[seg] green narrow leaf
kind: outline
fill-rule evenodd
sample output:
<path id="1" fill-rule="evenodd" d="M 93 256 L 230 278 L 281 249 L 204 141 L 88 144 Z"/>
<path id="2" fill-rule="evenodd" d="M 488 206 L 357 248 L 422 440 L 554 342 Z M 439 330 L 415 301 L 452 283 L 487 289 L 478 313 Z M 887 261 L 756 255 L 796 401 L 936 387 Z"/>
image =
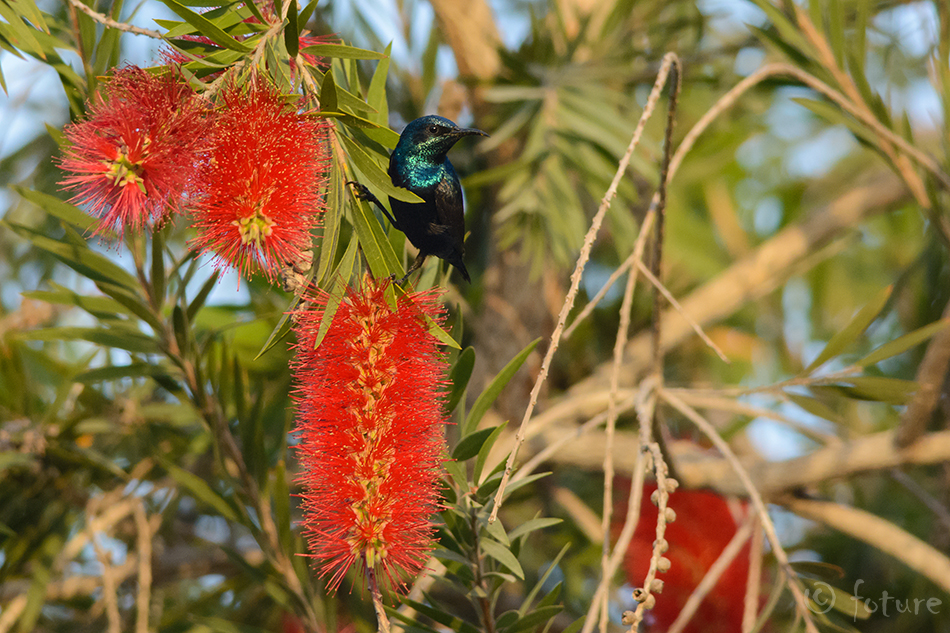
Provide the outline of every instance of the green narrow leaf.
<path id="1" fill-rule="evenodd" d="M 165 241 L 164 236 L 165 230 L 153 230 L 151 244 L 151 286 L 154 300 L 154 304 L 160 307 L 164 304 L 165 294 L 166 272 L 164 266 L 164 249 Z"/>
<path id="2" fill-rule="evenodd" d="M 392 274 L 401 273 L 401 266 L 389 242 L 382 231 L 382 227 L 370 209 L 369 204 L 358 200 L 353 207 L 353 222 L 366 260 L 374 277 L 382 278 Z"/>
<path id="3" fill-rule="evenodd" d="M 535 531 L 561 523 L 563 519 L 555 518 L 537 518 L 527 521 L 512 529 L 508 536 L 511 541 Z"/>
<path id="4" fill-rule="evenodd" d="M 460 346 L 453 336 L 450 334 L 429 316 L 423 312 L 422 315 L 427 326 L 429 334 L 433 336 L 441 344 L 447 346 L 453 349 L 460 349 Z M 393 284 L 388 290 L 392 292 L 395 287 L 395 291 L 404 296 L 409 296 L 409 289 Z"/>
<path id="5" fill-rule="evenodd" d="M 254 359 L 256 361 L 272 348 L 285 337 L 289 334 L 292 324 L 290 317 L 300 301 L 300 296 L 294 296 L 275 327 Z"/>
<path id="6" fill-rule="evenodd" d="M 56 327 L 40 330 L 32 330 L 19 333 L 20 337 L 27 340 L 52 341 L 57 340 L 84 340 L 96 344 L 137 353 L 153 354 L 159 352 L 159 346 L 155 340 L 143 334 L 118 327 L 108 329 L 73 327 Z"/>
<path id="7" fill-rule="evenodd" d="M 97 280 L 96 285 L 98 289 L 124 307 L 131 314 L 139 318 L 150 326 L 153 330 L 157 332 L 162 330 L 163 324 L 159 315 L 155 314 L 149 306 L 137 295 L 130 292 L 123 287 Z"/>
<path id="8" fill-rule="evenodd" d="M 870 325 L 877 317 L 883 309 L 891 295 L 894 286 L 887 286 L 873 300 L 862 308 L 842 331 L 832 337 L 818 356 L 809 364 L 804 373 L 809 374 L 829 360 L 838 355 L 853 343 Z"/>
<path id="9" fill-rule="evenodd" d="M 399 138 L 398 134 L 386 126 L 378 124 L 371 120 L 351 113 L 345 112 L 321 111 L 320 115 L 325 117 L 338 119 L 348 127 L 358 129 L 370 139 L 388 148 L 394 148 L 398 142 Z"/>
<path id="10" fill-rule="evenodd" d="M 207 37 L 220 46 L 230 50 L 242 53 L 250 53 L 253 49 L 245 44 L 236 40 L 203 15 L 194 12 L 175 0 L 160 0 L 180 17 L 194 27 L 202 35 Z"/>
<path id="11" fill-rule="evenodd" d="M 839 580 L 845 576 L 845 570 L 837 565 L 820 561 L 796 561 L 789 564 L 797 573 L 810 576 L 816 579 L 828 581 Z"/>
<path id="12" fill-rule="evenodd" d="M 863 358 L 855 362 L 857 366 L 864 367 L 875 364 L 889 358 L 901 354 L 927 340 L 950 325 L 950 319 L 944 319 L 925 326 L 880 346 Z"/>
<path id="13" fill-rule="evenodd" d="M 27 602 L 25 607 L 18 618 L 19 630 L 23 633 L 34 630 L 46 601 L 46 596 L 51 580 L 51 571 L 45 561 L 45 556 L 40 555 L 31 559 L 32 573 L 32 579 L 27 592 Z"/>
<path id="14" fill-rule="evenodd" d="M 444 465 L 446 470 L 452 478 L 456 486 L 461 490 L 466 490 L 469 488 L 469 484 L 464 464 L 455 460 L 445 460 Z"/>
<path id="15" fill-rule="evenodd" d="M 336 111 L 338 108 L 338 99 L 336 89 L 336 84 L 334 80 L 332 68 L 325 73 L 321 87 L 320 94 L 320 100 L 321 116 L 326 116 L 327 111 Z"/>
<path id="16" fill-rule="evenodd" d="M 291 528 L 290 493 L 288 485 L 285 461 L 281 458 L 274 469 L 274 499 L 275 517 L 283 552 L 293 552 L 293 533 Z"/>
<path id="17" fill-rule="evenodd" d="M 871 147 L 875 147 L 878 142 L 874 134 L 862 123 L 851 117 L 835 106 L 825 102 L 803 98 L 793 97 L 792 101 L 801 105 L 832 124 L 844 125 L 862 141 Z"/>
<path id="18" fill-rule="evenodd" d="M 507 421 L 493 428 L 491 435 L 483 442 L 479 452 L 473 470 L 473 480 L 477 483 L 481 482 L 482 472 L 492 449 L 503 431 L 507 426 Z"/>
<path id="19" fill-rule="evenodd" d="M 12 0 L 10 3 L 14 10 L 32 23 L 36 28 L 40 29 L 50 35 L 50 30 L 44 18 L 43 13 L 37 6 L 33 0 Z"/>
<path id="20" fill-rule="evenodd" d="M 204 284 L 193 300 L 189 303 L 186 315 L 189 322 L 192 322 L 199 311 L 204 306 L 209 295 L 216 285 L 220 275 L 220 270 L 215 270 L 214 272 Z"/>
<path id="21" fill-rule="evenodd" d="M 452 458 L 458 461 L 465 461 L 477 455 L 488 438 L 498 427 L 491 427 L 471 433 L 463 437 L 452 452 Z"/>
<path id="22" fill-rule="evenodd" d="M 120 37 L 122 30 L 107 28 L 103 33 L 96 46 L 93 67 L 93 71 L 96 76 L 104 75 L 112 68 L 119 64 L 120 46 Z M 115 0 L 110 9 L 110 15 L 113 20 L 121 21 L 121 13 L 124 5 L 123 0 Z"/>
<path id="23" fill-rule="evenodd" d="M 367 112 L 373 114 L 377 111 L 359 97 L 348 90 L 337 81 L 336 87 L 338 102 L 341 107 L 348 107 L 358 111 Z M 315 83 L 322 85 L 324 74 L 314 67 L 308 67 L 308 70 L 314 78 Z M 335 77 L 345 79 L 345 73 L 342 71 Z M 318 112 L 316 116 L 323 116 L 324 112 Z M 345 113 L 337 112 L 333 115 L 338 116 Z"/>
<path id="24" fill-rule="evenodd" d="M 840 0 L 826 0 L 826 4 L 828 36 L 828 40 L 831 46 L 834 57 L 838 66 L 843 68 L 847 44 L 844 28 L 845 22 L 844 9 Z M 852 4 L 849 1 L 849 10 Z"/>
<path id="25" fill-rule="evenodd" d="M 538 344 L 541 339 L 539 338 L 533 341 L 520 352 L 502 369 L 489 385 L 478 397 L 462 427 L 462 435 L 466 436 L 476 429 L 481 419 L 495 401 L 501 392 Z"/>
<path id="26" fill-rule="evenodd" d="M 369 154 L 353 141 L 344 135 L 338 135 L 345 147 L 348 156 L 353 162 L 355 166 L 376 188 L 381 190 L 384 194 L 406 202 L 415 203 L 424 202 L 420 197 L 406 189 L 395 187 L 387 173 L 371 158 Z"/>
<path id="27" fill-rule="evenodd" d="M 462 351 L 451 370 L 449 377 L 451 387 L 445 407 L 446 413 L 451 414 L 455 409 L 463 397 L 464 393 L 473 371 L 475 359 L 475 352 L 473 348 L 469 346 Z"/>
<path id="28" fill-rule="evenodd" d="M 319 1 L 320 0 L 311 0 L 300 12 L 297 20 L 298 26 L 298 35 L 301 35 L 306 28 L 306 24 L 310 19 Z"/>
<path id="29" fill-rule="evenodd" d="M 356 260 L 349 260 L 345 257 L 341 264 L 341 268 L 348 263 L 348 273 L 346 278 L 339 274 L 332 284 L 323 312 L 319 329 L 314 345 L 314 349 L 318 349 L 331 324 L 337 310 L 345 295 L 347 287 L 347 279 L 352 272 L 352 267 Z M 358 245 L 358 239 L 351 239 L 351 245 L 347 251 L 349 253 L 351 249 L 355 257 L 356 248 L 355 245 Z"/>
<path id="30" fill-rule="evenodd" d="M 503 525 L 500 520 L 495 520 L 497 521 L 484 523 L 484 527 L 488 534 L 495 540 L 506 547 L 510 548 L 511 543 Z"/>
<path id="31" fill-rule="evenodd" d="M 214 509 L 219 515 L 228 520 L 234 522 L 238 521 L 239 515 L 229 502 L 210 487 L 202 478 L 171 463 L 166 460 L 162 459 L 163 466 L 172 478 L 198 501 Z"/>
<path id="32" fill-rule="evenodd" d="M 442 38 L 440 29 L 430 29 L 429 38 L 421 58 L 422 74 L 421 72 L 422 94 L 430 94 L 436 84 L 438 77 L 437 67 L 438 55 L 442 42 Z"/>
<path id="33" fill-rule="evenodd" d="M 18 235 L 32 242 L 35 246 L 52 254 L 58 259 L 81 274 L 95 281 L 103 281 L 124 287 L 135 292 L 139 292 L 139 286 L 136 278 L 103 256 L 93 251 L 86 245 L 81 246 L 56 240 L 45 236 L 29 228 L 4 221 L 0 221 Z"/>
<path id="34" fill-rule="evenodd" d="M 366 98 L 367 103 L 375 109 L 376 113 L 370 116 L 373 121 L 380 125 L 388 128 L 388 103 L 386 89 L 386 85 L 390 64 L 390 58 L 392 43 L 390 43 L 385 50 L 385 58 L 379 61 L 370 83 L 367 93 Z"/>
<path id="35" fill-rule="evenodd" d="M 184 311 L 180 305 L 175 305 L 172 312 L 172 318 L 174 334 L 179 350 L 180 355 L 184 357 L 189 353 L 191 340 L 190 333 L 189 322 Z"/>
<path id="36" fill-rule="evenodd" d="M 914 381 L 872 376 L 860 376 L 846 379 L 845 384 L 838 387 L 853 397 L 873 402 L 881 402 L 899 405 L 908 403 L 918 388 L 918 384 Z"/>
<path id="37" fill-rule="evenodd" d="M 301 49 L 302 52 L 312 55 L 331 58 L 367 60 L 379 60 L 386 57 L 379 53 L 346 45 L 340 44 L 321 43 L 308 46 Z"/>
<path id="38" fill-rule="evenodd" d="M 114 318 L 117 314 L 125 314 L 131 316 L 135 316 L 129 309 L 110 298 L 97 296 L 84 296 L 51 282 L 52 291 L 31 291 L 20 293 L 25 297 L 50 303 L 76 306 L 96 317 L 102 319 Z"/>
<path id="39" fill-rule="evenodd" d="M 777 31 L 780 39 L 806 57 L 811 58 L 816 57 L 814 49 L 801 32 L 798 26 L 791 21 L 785 13 L 770 0 L 751 0 L 755 5 L 764 12 Z"/>
<path id="40" fill-rule="evenodd" d="M 524 614 L 528 612 L 531 604 L 538 593 L 547 582 L 552 573 L 557 569 L 561 560 L 570 548 L 570 543 L 564 545 L 558 554 L 547 564 L 547 568 L 543 575 L 539 578 L 532 589 L 528 594 L 519 609 L 519 613 Z M 545 596 L 537 605 L 539 607 L 547 606 L 555 604 L 562 588 L 562 582 L 558 582 Z"/>
<path id="41" fill-rule="evenodd" d="M 546 606 L 538 606 L 522 617 L 508 629 L 507 633 L 516 633 L 522 631 L 532 630 L 552 619 L 563 611 L 563 606 L 559 605 L 550 605 Z"/>
<path id="42" fill-rule="evenodd" d="M 498 562 L 512 572 L 519 580 L 524 580 L 524 572 L 519 562 L 512 552 L 503 545 L 491 539 L 483 538 L 479 543 L 481 549 L 484 553 Z"/>
<path id="43" fill-rule="evenodd" d="M 807 412 L 820 418 L 839 424 L 844 424 L 845 420 L 843 417 L 818 399 L 802 395 L 786 392 L 785 395 L 795 404 Z"/>
<path id="44" fill-rule="evenodd" d="M 251 13 L 253 17 L 257 19 L 259 24 L 266 25 L 267 21 L 261 12 L 260 9 L 255 2 L 250 2 L 245 5 Z"/>
<path id="45" fill-rule="evenodd" d="M 135 378 L 152 377 L 156 375 L 168 375 L 171 371 L 167 368 L 149 363 L 133 363 L 128 365 L 116 366 L 107 366 L 86 371 L 74 376 L 73 381 L 85 384 L 129 378 Z"/>
<path id="46" fill-rule="evenodd" d="M 438 608 L 430 606 L 438 602 L 428 599 L 424 602 L 417 602 L 408 598 L 402 598 L 400 601 L 428 617 L 447 628 L 447 630 L 459 633 L 480 633 L 481 630 L 477 628 L 468 622 L 457 617 Z M 413 627 L 417 625 L 413 621 Z"/>
<path id="47" fill-rule="evenodd" d="M 299 36 L 300 30 L 298 26 L 297 0 L 289 0 L 290 4 L 287 11 L 288 24 L 284 29 L 284 41 L 288 54 L 292 57 L 296 57 L 299 51 Z"/>
<path id="48" fill-rule="evenodd" d="M 85 231 L 89 229 L 98 221 L 82 211 L 76 206 L 47 194 L 20 186 L 15 185 L 11 187 L 23 198 L 35 204 L 48 213 Z"/>
<path id="49" fill-rule="evenodd" d="M 340 236 L 341 220 L 343 215 L 345 187 L 342 169 L 338 159 L 335 155 L 331 163 L 330 185 L 327 192 L 327 210 L 324 215 L 322 242 L 319 250 L 320 255 L 313 281 L 318 285 L 324 281 L 336 255 Z"/>
<path id="50" fill-rule="evenodd" d="M 28 24 L 8 5 L 4 1 L 0 1 L 0 14 L 7 22 L 8 28 L 12 30 L 17 39 L 13 43 L 18 47 L 28 52 L 41 59 L 46 60 L 46 53 L 34 33 L 34 29 Z"/>

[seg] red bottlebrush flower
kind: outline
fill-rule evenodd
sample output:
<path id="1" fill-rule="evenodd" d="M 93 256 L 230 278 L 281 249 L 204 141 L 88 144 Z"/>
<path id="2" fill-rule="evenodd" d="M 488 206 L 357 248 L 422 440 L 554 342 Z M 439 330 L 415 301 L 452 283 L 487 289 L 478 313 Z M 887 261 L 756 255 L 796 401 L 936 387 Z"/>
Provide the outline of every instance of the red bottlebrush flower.
<path id="1" fill-rule="evenodd" d="M 320 191 L 325 185 L 329 161 L 326 139 L 329 124 L 324 120 L 300 113 L 284 101 L 276 89 L 259 80 L 252 80 L 247 88 L 234 85 L 225 88 L 221 96 L 224 105 L 218 114 L 212 132 L 212 148 L 198 180 L 194 206 L 194 226 L 199 231 L 193 246 L 216 254 L 216 265 L 235 267 L 246 277 L 258 268 L 271 281 L 288 262 L 298 262 L 312 247 L 311 230 L 317 226 L 326 205 Z"/>
<path id="2" fill-rule="evenodd" d="M 434 338 L 429 334 L 425 316 L 441 323 L 445 315 L 432 292 L 397 296 L 394 308 L 386 299 L 389 282 L 365 279 L 360 289 L 350 289 L 342 300 L 318 349 L 314 347 L 328 297 L 317 299 L 317 306 L 298 313 L 295 329 L 298 340 L 295 359 L 298 447 L 303 489 L 304 531 L 322 576 L 329 576 L 328 587 L 334 591 L 351 565 L 358 564 L 362 572 L 373 570 L 396 588 L 420 571 L 433 544 L 431 514 L 440 508 L 437 484 L 443 471 L 441 464 L 445 451 L 442 394 L 444 359 Z"/>
<path id="3" fill-rule="evenodd" d="M 61 162 L 61 168 L 70 174 L 60 184 L 77 191 L 71 202 L 87 205 L 92 214 L 101 219 L 93 232 L 100 233 L 109 228 L 120 234 L 127 229 L 136 231 L 150 225 L 158 226 L 173 212 L 179 211 L 205 144 L 207 127 L 202 100 L 174 74 L 153 75 L 137 67 L 127 67 L 117 71 L 90 106 L 88 118 L 67 126 L 63 132 L 70 143 Z"/>
<path id="4" fill-rule="evenodd" d="M 645 621 L 653 625 L 657 631 L 665 631 L 673 624 L 691 594 L 738 530 L 737 522 L 726 500 L 713 492 L 680 489 L 671 494 L 669 504 L 676 514 L 676 521 L 667 524 L 665 537 L 670 549 L 663 555 L 671 561 L 671 569 L 657 576 L 664 581 L 663 592 L 657 595 L 655 607 L 647 612 Z M 683 633 L 734 633 L 741 628 L 749 565 L 750 548 L 747 544 L 722 575 L 712 592 L 706 596 Z M 626 554 L 624 564 L 628 582 L 635 586 L 641 586 L 648 570 L 656 533 L 657 507 L 649 500 L 656 484 L 646 484 L 644 488 L 639 522 Z"/>

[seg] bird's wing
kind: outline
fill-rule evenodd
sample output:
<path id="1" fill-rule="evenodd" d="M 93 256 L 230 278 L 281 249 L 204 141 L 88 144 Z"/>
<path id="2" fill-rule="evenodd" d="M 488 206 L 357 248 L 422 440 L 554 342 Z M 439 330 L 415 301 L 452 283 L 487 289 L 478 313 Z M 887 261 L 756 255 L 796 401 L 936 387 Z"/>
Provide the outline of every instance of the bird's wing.
<path id="1" fill-rule="evenodd" d="M 464 224 L 464 216 L 462 192 L 458 178 L 454 171 L 450 169 L 449 174 L 436 186 L 434 198 L 436 213 L 436 219 L 435 223 L 440 229 L 429 229 L 435 231 L 451 231 L 453 244 L 461 254 L 465 231 Z"/>

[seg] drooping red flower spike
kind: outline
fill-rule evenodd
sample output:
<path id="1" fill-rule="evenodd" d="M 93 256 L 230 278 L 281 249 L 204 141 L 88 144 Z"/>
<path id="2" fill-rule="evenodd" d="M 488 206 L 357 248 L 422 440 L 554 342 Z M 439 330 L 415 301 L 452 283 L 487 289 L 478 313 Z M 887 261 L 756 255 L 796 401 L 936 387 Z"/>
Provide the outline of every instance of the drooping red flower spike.
<path id="1" fill-rule="evenodd" d="M 69 174 L 60 184 L 77 192 L 71 201 L 86 206 L 100 221 L 93 230 L 95 234 L 111 229 L 120 235 L 126 230 L 139 231 L 148 226 L 160 226 L 171 213 L 180 211 L 207 138 L 207 124 L 202 100 L 174 73 L 155 75 L 132 65 L 116 71 L 89 106 L 88 118 L 66 126 L 64 133 L 69 144 L 59 165 Z"/>
<path id="2" fill-rule="evenodd" d="M 297 429 L 304 515 L 303 527 L 312 557 L 331 590 L 335 590 L 350 567 L 356 564 L 362 573 L 372 570 L 392 587 L 400 587 L 420 571 L 434 542 L 431 515 L 440 509 L 438 489 L 445 449 L 442 392 L 445 361 L 434 338 L 429 334 L 425 315 L 441 324 L 444 314 L 433 292 L 397 296 L 395 308 L 385 298 L 389 280 L 378 282 L 365 278 L 360 288 L 350 289 L 340 303 L 322 342 L 314 349 L 328 296 L 319 297 L 315 306 L 296 313 L 297 345 L 293 367 L 296 377 Z"/>
<path id="3" fill-rule="evenodd" d="M 276 89 L 260 79 L 253 79 L 246 86 L 230 85 L 221 94 L 222 107 L 217 114 L 212 133 L 212 148 L 200 174 L 193 209 L 194 225 L 198 233 L 192 244 L 203 252 L 212 251 L 216 256 L 215 265 L 237 268 L 245 277 L 259 270 L 271 281 L 287 263 L 299 261 L 312 247 L 311 230 L 317 226 L 326 205 L 321 193 L 325 185 L 329 162 L 326 121 L 300 112 L 286 102 Z"/>
<path id="4" fill-rule="evenodd" d="M 739 528 L 728 500 L 713 492 L 679 489 L 670 496 L 670 505 L 676 513 L 676 521 L 667 524 L 665 536 L 670 549 L 663 555 L 671 561 L 671 568 L 658 576 L 665 582 L 662 594 L 656 596 L 656 605 L 646 614 L 646 622 L 653 624 L 650 630 L 665 631 L 673 624 L 689 597 Z M 747 543 L 720 578 L 715 587 L 706 597 L 683 633 L 733 633 L 741 630 L 751 548 Z M 636 587 L 641 585 L 647 573 L 656 535 L 657 507 L 649 500 L 657 484 L 644 485 L 639 522 L 626 554 L 624 564 L 628 582 Z"/>

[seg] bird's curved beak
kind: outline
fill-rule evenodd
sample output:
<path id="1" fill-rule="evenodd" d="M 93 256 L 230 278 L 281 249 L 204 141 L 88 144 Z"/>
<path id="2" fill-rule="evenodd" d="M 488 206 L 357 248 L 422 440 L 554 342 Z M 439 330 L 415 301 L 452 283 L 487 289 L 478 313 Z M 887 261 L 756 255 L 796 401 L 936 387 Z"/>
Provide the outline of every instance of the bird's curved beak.
<path id="1" fill-rule="evenodd" d="M 459 138 L 466 136 L 480 136 L 489 137 L 489 135 L 483 131 L 475 128 L 459 128 L 453 132 L 453 135 Z"/>

